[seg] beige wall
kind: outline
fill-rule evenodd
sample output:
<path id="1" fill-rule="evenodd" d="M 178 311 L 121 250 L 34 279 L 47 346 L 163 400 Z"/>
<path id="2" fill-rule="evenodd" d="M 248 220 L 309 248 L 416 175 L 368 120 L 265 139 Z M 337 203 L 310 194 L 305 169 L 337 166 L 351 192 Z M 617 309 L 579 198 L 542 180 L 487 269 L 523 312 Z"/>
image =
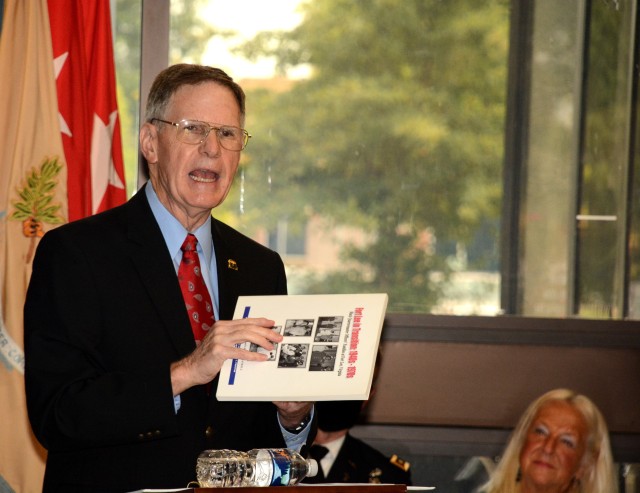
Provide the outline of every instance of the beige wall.
<path id="1" fill-rule="evenodd" d="M 375 384 L 375 392 L 366 408 L 365 422 L 369 424 L 434 427 L 465 427 L 479 429 L 511 429 L 529 403 L 545 392 L 554 388 L 567 387 L 589 396 L 603 412 L 612 433 L 629 435 L 637 441 L 640 455 L 640 333 L 640 321 L 535 318 L 511 316 L 485 317 L 461 317 L 442 315 L 392 315 L 386 317 L 382 336 L 380 364 Z"/>
<path id="2" fill-rule="evenodd" d="M 569 387 L 587 395 L 597 404 L 605 416 L 612 432 L 640 433 L 640 351 L 636 349 L 622 349 L 450 343 L 411 341 L 388 341 L 382 345 L 382 361 L 376 385 L 376 392 L 368 407 L 368 422 L 383 423 L 508 428 L 513 427 L 528 404 L 542 393 L 557 387 Z"/>

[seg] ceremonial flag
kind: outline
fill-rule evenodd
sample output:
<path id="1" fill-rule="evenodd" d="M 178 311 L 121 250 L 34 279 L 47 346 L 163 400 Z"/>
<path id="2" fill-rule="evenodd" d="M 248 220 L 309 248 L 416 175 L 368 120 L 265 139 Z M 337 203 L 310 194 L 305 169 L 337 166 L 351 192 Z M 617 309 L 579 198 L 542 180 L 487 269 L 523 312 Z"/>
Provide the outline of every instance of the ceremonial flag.
<path id="1" fill-rule="evenodd" d="M 0 491 L 27 493 L 41 491 L 46 452 L 34 438 L 28 422 L 24 389 L 23 308 L 34 253 L 38 240 L 46 231 L 70 220 L 79 219 L 126 201 L 119 120 L 117 111 L 109 0 L 5 0 L 0 41 L 0 106 L 4 122 L 0 134 L 0 290 Z"/>
<path id="2" fill-rule="evenodd" d="M 45 452 L 32 435 L 27 416 L 24 389 L 23 315 L 24 298 L 31 271 L 32 256 L 39 237 L 47 230 L 67 220 L 65 158 L 60 135 L 49 21 L 46 0 L 6 0 L 0 44 L 0 105 L 3 121 L 0 137 L 0 264 L 1 286 L 0 355 L 0 491 L 31 493 L 41 491 Z"/>
<path id="3" fill-rule="evenodd" d="M 126 197 L 120 128 L 116 96 L 116 82 L 113 55 L 109 0 L 48 0 L 54 58 L 58 67 L 57 87 L 60 122 L 68 172 L 69 221 L 78 219 L 123 203 Z"/>

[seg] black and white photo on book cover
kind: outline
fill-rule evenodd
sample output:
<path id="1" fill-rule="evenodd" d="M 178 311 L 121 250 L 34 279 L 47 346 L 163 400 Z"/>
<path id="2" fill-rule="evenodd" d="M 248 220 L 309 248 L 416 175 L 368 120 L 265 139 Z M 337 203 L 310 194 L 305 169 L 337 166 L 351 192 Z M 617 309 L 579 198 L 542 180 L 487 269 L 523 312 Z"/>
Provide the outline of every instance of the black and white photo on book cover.
<path id="1" fill-rule="evenodd" d="M 356 294 L 242 296 L 238 299 L 233 319 L 263 317 L 276 321 L 272 329 L 283 335 L 283 340 L 270 351 L 249 342 L 240 345 L 243 349 L 267 354 L 267 361 L 226 360 L 222 367 L 216 397 L 222 401 L 296 401 L 343 400 L 368 400 L 388 299 L 385 293 Z"/>

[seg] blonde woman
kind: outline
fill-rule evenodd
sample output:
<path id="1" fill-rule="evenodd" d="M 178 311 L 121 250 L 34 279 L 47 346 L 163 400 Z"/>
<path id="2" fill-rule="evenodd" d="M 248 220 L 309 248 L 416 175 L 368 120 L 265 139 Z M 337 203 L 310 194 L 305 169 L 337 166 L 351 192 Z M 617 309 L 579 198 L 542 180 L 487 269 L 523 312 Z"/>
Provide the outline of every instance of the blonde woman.
<path id="1" fill-rule="evenodd" d="M 617 493 L 618 489 L 606 422 L 596 406 L 588 397 L 566 389 L 557 389 L 544 394 L 533 402 L 524 413 L 515 429 L 500 461 L 487 484 L 480 488 L 481 493 Z"/>

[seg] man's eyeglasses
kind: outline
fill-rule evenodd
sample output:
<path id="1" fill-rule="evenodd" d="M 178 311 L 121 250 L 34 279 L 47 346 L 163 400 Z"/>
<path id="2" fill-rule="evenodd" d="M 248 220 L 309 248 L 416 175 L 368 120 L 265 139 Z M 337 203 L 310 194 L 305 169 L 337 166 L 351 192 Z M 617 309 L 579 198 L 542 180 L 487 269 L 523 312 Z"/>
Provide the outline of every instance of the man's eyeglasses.
<path id="1" fill-rule="evenodd" d="M 157 121 L 177 127 L 177 139 L 183 143 L 196 145 L 205 141 L 212 130 L 215 130 L 216 137 L 220 146 L 228 150 L 235 151 L 240 151 L 245 148 L 251 135 L 244 129 L 237 127 L 224 125 L 218 126 L 211 125 L 205 122 L 194 120 L 182 120 L 178 122 L 173 122 L 164 120 L 157 118 L 152 118 L 151 123 Z"/>

